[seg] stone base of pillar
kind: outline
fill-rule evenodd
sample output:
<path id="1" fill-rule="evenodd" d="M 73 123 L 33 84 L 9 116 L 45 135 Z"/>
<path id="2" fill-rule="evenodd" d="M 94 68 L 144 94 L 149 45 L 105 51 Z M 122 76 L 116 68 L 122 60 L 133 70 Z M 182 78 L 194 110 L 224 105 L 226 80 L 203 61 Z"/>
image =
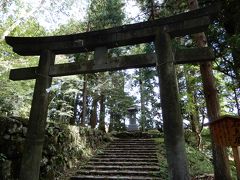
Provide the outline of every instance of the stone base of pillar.
<path id="1" fill-rule="evenodd" d="M 128 125 L 127 131 L 138 131 L 138 128 L 137 124 L 132 124 Z"/>

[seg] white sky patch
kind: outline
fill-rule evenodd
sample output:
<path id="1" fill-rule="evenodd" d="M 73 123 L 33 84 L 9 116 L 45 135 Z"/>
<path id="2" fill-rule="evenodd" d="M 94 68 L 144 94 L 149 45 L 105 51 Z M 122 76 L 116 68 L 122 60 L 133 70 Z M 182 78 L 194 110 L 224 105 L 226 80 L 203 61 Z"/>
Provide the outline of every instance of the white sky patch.
<path id="1" fill-rule="evenodd" d="M 24 20 L 28 19 L 30 17 L 37 11 L 41 8 L 41 1 L 40 3 L 36 3 L 37 5 L 37 6 L 28 11 L 27 8 L 26 0 L 24 0 L 23 5 L 24 5 L 22 9 L 22 11 L 20 11 L 20 13 L 18 17 L 12 24 L 12 25 L 7 28 L 3 33 L 1 37 L 0 41 L 3 41 L 6 35 L 7 37 L 11 32 L 15 28 Z"/>
<path id="2" fill-rule="evenodd" d="M 62 24 L 66 24 L 71 19 L 73 19 L 77 21 L 84 21 L 85 16 L 86 17 L 88 5 L 89 5 L 89 1 L 87 0 L 73 0 L 72 6 L 67 9 L 66 14 L 62 13 L 55 13 L 46 11 L 46 9 L 50 6 L 51 0 L 45 0 L 42 6 L 44 6 L 42 8 L 44 12 L 42 15 L 40 11 L 35 11 L 34 15 L 40 24 L 42 26 L 49 30 L 52 30 L 57 28 Z M 134 23 L 133 19 L 134 19 L 140 14 L 140 10 L 135 0 L 125 0 L 125 5 L 124 9 L 126 13 L 127 18 L 126 16 L 128 22 L 130 23 Z M 23 3 L 25 3 L 29 5 L 32 9 L 36 9 L 42 1 L 43 0 L 23 0 Z"/>
<path id="3" fill-rule="evenodd" d="M 64 6 L 65 1 L 63 0 L 59 0 L 59 3 L 55 2 L 55 3 L 56 4 L 52 6 L 57 6 L 51 10 L 49 7 L 51 7 L 51 3 L 53 3 L 54 1 L 49 0 L 45 0 L 42 5 L 42 11 L 37 11 L 34 15 L 38 21 L 40 25 L 44 27 L 48 30 L 53 30 L 57 28 L 62 24 L 66 24 L 69 20 L 73 19 L 77 21 L 83 21 L 86 15 L 88 3 L 88 0 L 74 0 L 70 1 L 71 4 L 67 7 L 62 7 L 60 6 Z M 34 9 L 35 8 L 43 1 L 41 0 L 30 0 L 24 0 L 25 3 L 29 4 L 30 7 Z M 62 10 L 60 9 L 63 8 Z"/>
<path id="4" fill-rule="evenodd" d="M 140 10 L 138 5 L 137 4 L 135 0 L 125 0 L 125 8 L 127 19 L 134 19 L 140 14 Z"/>

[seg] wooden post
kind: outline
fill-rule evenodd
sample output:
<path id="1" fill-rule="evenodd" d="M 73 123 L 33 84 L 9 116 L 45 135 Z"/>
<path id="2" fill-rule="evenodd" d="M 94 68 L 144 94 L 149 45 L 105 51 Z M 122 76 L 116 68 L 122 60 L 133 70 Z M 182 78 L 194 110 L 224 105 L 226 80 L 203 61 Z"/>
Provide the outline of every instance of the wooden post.
<path id="1" fill-rule="evenodd" d="M 240 146 L 236 146 L 238 147 L 232 147 L 234 159 L 237 173 L 237 179 L 240 180 Z"/>
<path id="2" fill-rule="evenodd" d="M 28 125 L 28 129 L 23 156 L 22 159 L 20 175 L 20 180 L 38 180 L 39 178 L 40 163 L 42 156 L 42 151 L 44 140 L 45 128 L 47 115 L 48 105 L 48 92 L 45 90 L 50 87 L 52 78 L 48 76 L 49 72 L 50 66 L 54 64 L 55 55 L 49 50 L 45 50 L 41 52 L 36 81 L 34 91 L 32 103 Z"/>
<path id="3" fill-rule="evenodd" d="M 189 179 L 188 169 L 185 148 L 185 144 L 183 130 L 183 123 L 180 112 L 180 109 L 177 84 L 174 63 L 174 56 L 171 45 L 171 39 L 168 33 L 163 32 L 159 32 L 156 36 L 155 43 L 155 48 L 157 56 L 157 67 L 159 75 L 160 91 L 161 100 L 163 117 L 163 122 L 165 141 L 167 156 L 169 176 L 169 179 L 174 180 L 184 180 Z"/>
<path id="4" fill-rule="evenodd" d="M 107 53 L 108 51 L 107 47 L 97 47 L 96 49 L 95 47 L 94 56 L 94 64 L 102 66 L 107 62 Z"/>
<path id="5" fill-rule="evenodd" d="M 83 103 L 82 114 L 81 119 L 80 126 L 84 127 L 85 125 L 85 120 L 86 116 L 85 118 L 87 111 L 86 113 L 87 109 L 87 74 L 84 74 L 84 79 L 82 92 L 83 96 Z"/>

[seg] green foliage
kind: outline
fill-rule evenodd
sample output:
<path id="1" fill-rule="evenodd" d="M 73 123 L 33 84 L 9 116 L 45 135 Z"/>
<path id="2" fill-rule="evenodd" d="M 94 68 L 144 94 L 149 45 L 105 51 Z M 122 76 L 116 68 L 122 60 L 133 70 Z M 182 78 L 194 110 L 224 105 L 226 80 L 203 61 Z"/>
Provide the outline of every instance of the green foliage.
<path id="1" fill-rule="evenodd" d="M 4 162 L 7 158 L 3 153 L 0 153 L 0 162 Z"/>
<path id="2" fill-rule="evenodd" d="M 108 90 L 107 93 L 108 95 L 109 93 L 107 104 L 107 106 L 112 107 L 110 111 L 116 114 L 120 114 L 121 116 L 125 116 L 128 114 L 127 109 L 129 107 L 133 104 L 133 98 L 128 95 L 128 94 L 118 87 L 117 86 L 113 86 L 113 88 Z M 118 74 L 114 74 L 113 76 L 112 74 L 112 80 L 114 83 L 123 85 L 120 79 L 120 78 L 124 78 L 124 77 Z"/>
<path id="3" fill-rule="evenodd" d="M 13 82 L 8 79 L 10 69 L 17 68 L 33 66 L 37 64 L 37 57 L 25 57 L 23 58 L 15 54 L 9 46 L 4 41 L 0 41 L 0 47 L 1 51 L 0 56 L 0 115 L 10 115 L 26 117 L 30 114 L 29 113 L 31 102 L 31 98 L 33 89 L 34 81 L 23 81 Z M 44 28 L 39 25 L 34 18 L 29 18 L 28 21 L 22 22 L 15 28 L 10 32 L 10 35 L 15 36 L 36 36 L 45 35 Z M 12 22 L 11 17 L 7 17 L 3 24 L 1 24 L 0 28 L 0 32 L 1 36 L 5 31 L 7 31 Z"/>
<path id="4" fill-rule="evenodd" d="M 69 123 L 74 113 L 74 102 L 77 94 L 81 88 L 82 86 L 82 80 L 77 76 L 68 76 L 70 77 L 61 78 L 60 80 L 56 80 L 50 88 L 49 90 L 50 92 L 51 100 L 49 106 L 49 118 L 54 121 L 59 122 L 65 123 Z"/>
<path id="5" fill-rule="evenodd" d="M 190 146 L 187 146 L 186 150 L 189 163 L 189 165 L 190 175 L 194 176 L 198 175 L 207 174 L 212 174 L 213 172 L 212 162 L 210 160 L 205 154 L 200 151 L 197 150 L 197 149 Z"/>
<path id="6" fill-rule="evenodd" d="M 45 138 L 45 142 L 43 152 L 43 157 L 41 163 L 41 179 L 49 179 L 49 177 L 56 178 L 63 175 L 63 172 L 73 167 L 77 164 L 84 164 L 91 156 L 97 152 L 101 151 L 101 147 L 111 140 L 110 136 L 97 130 L 93 130 L 88 128 L 80 128 L 76 126 L 72 126 L 56 123 L 51 122 L 47 124 Z"/>
<path id="7" fill-rule="evenodd" d="M 223 94 L 224 106 L 227 107 L 223 110 L 229 113 L 240 114 L 239 98 L 240 96 L 239 86 L 240 82 L 240 74 L 239 67 L 240 63 L 239 58 L 240 51 L 239 50 L 240 44 L 239 35 L 240 31 L 239 27 L 239 19 L 240 15 L 237 9 L 240 7 L 239 1 L 233 0 L 230 1 L 226 0 L 222 0 L 223 6 L 222 13 L 224 14 L 218 18 L 215 22 L 210 28 L 208 34 L 208 38 L 209 42 L 213 48 L 215 55 L 217 58 L 215 69 L 223 73 L 224 75 L 222 79 L 222 84 L 224 87 Z"/>
<path id="8" fill-rule="evenodd" d="M 107 90 L 106 89 L 106 94 L 107 100 L 106 105 L 108 109 L 107 111 L 110 115 L 110 131 L 114 130 L 117 131 L 122 131 L 126 130 L 125 125 L 125 118 L 127 117 L 128 113 L 127 109 L 133 104 L 134 104 L 134 98 L 124 91 L 124 80 L 125 78 L 123 73 L 121 72 L 117 72 L 119 73 L 112 73 L 111 76 L 112 87 Z"/>
<path id="9" fill-rule="evenodd" d="M 89 20 L 90 28 L 91 30 L 95 30 L 99 29 L 108 28 L 121 25 L 125 16 L 122 9 L 124 5 L 122 1 L 116 0 L 110 0 L 112 1 L 106 0 L 99 1 L 97 0 L 91 0 L 88 16 Z"/>
<path id="10" fill-rule="evenodd" d="M 132 89 L 136 89 L 137 88 L 140 95 L 140 98 L 138 95 L 136 103 L 139 104 L 140 108 L 140 113 L 139 123 L 141 127 L 142 130 L 149 129 L 151 129 L 155 127 L 154 123 L 160 119 L 159 112 L 160 108 L 159 93 L 159 86 L 158 81 L 157 72 L 155 68 L 142 68 L 140 69 L 136 69 L 131 77 L 133 82 L 132 85 Z M 153 46 L 150 44 L 142 44 L 134 46 L 131 50 L 132 54 L 151 53 L 155 50 L 153 50 Z"/>
<path id="11" fill-rule="evenodd" d="M 196 175 L 213 174 L 213 170 L 212 163 L 208 156 L 204 155 L 206 154 L 198 150 L 190 145 L 186 145 L 186 150 L 188 159 L 190 176 L 193 177 L 198 176 Z M 167 163 L 165 147 L 163 138 L 156 138 L 154 139 L 157 144 L 158 151 L 157 152 L 158 158 L 160 163 L 160 167 L 161 175 L 162 179 L 168 179 L 168 174 Z"/>
<path id="12" fill-rule="evenodd" d="M 45 178 L 49 176 L 54 172 L 54 176 L 59 176 L 58 172 L 59 173 L 64 171 L 72 166 L 71 164 L 72 164 L 76 163 L 77 159 L 79 159 L 82 157 L 84 149 L 77 147 L 81 144 L 76 144 L 74 139 L 78 137 L 74 137 L 73 131 L 70 130 L 68 126 L 60 124 L 52 123 L 48 123 L 46 129 L 45 141 L 43 152 L 43 158 L 41 162 L 41 178 Z M 61 166 L 58 165 L 61 164 Z"/>
<path id="13" fill-rule="evenodd" d="M 51 33 L 54 35 L 61 35 L 74 34 L 84 32 L 87 30 L 87 23 L 85 22 L 81 22 L 77 20 L 73 19 L 70 19 L 68 22 L 68 23 L 60 25 L 60 26 Z"/>
<path id="14" fill-rule="evenodd" d="M 236 49 L 240 49 L 240 34 L 235 34 L 229 38 L 229 44 L 231 47 L 232 48 Z"/>
<path id="15" fill-rule="evenodd" d="M 148 135 L 152 138 L 163 138 L 163 133 L 162 133 L 155 129 L 151 129 L 153 130 L 149 130 L 145 133 L 150 134 Z"/>
<path id="16" fill-rule="evenodd" d="M 161 178 L 164 179 L 168 179 L 168 170 L 167 166 L 168 167 L 167 163 L 166 154 L 164 143 L 164 139 L 162 138 L 156 138 L 154 139 L 157 145 L 157 156 L 160 163 L 161 161 L 160 166 L 160 170 Z"/>

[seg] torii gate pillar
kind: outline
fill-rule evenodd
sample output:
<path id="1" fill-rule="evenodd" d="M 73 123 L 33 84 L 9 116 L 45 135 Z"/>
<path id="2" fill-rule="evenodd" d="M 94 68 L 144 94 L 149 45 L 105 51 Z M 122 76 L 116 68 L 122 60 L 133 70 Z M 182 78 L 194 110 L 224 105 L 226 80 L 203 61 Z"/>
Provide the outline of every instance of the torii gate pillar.
<path id="1" fill-rule="evenodd" d="M 26 138 L 23 156 L 22 158 L 20 174 L 20 180 L 39 180 L 40 163 L 42 156 L 42 152 L 44 140 L 45 128 L 47 115 L 48 105 L 48 94 L 46 89 L 50 87 L 51 85 L 52 78 L 48 76 L 49 72 L 50 66 L 54 64 L 55 56 L 51 51 L 47 50 L 43 50 L 41 53 L 40 58 L 35 86 L 34 91 L 28 126 L 27 136 Z"/>
<path id="2" fill-rule="evenodd" d="M 155 43 L 155 48 L 157 56 L 157 68 L 159 76 L 160 89 L 161 105 L 162 103 L 163 122 L 164 134 L 167 156 L 169 176 L 169 179 L 176 180 L 184 180 L 189 179 L 188 174 L 187 157 L 186 159 L 185 144 L 183 130 L 183 124 L 180 111 L 180 107 L 178 93 L 178 89 L 177 85 L 175 68 L 174 63 L 174 56 L 171 45 L 171 39 L 168 33 L 162 32 L 158 32 L 156 36 Z"/>

